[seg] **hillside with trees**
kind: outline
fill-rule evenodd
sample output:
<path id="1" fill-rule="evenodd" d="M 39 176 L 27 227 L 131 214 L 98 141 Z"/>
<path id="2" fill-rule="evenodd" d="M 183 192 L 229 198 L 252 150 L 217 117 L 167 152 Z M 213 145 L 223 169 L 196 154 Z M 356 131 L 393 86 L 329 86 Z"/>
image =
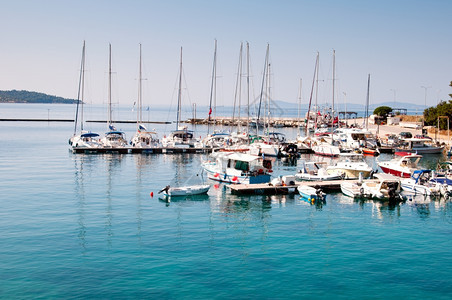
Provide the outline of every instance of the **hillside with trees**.
<path id="1" fill-rule="evenodd" d="M 436 126 L 437 126 L 438 120 L 439 117 L 446 117 L 450 120 L 452 120 L 452 100 L 448 100 L 447 102 L 445 101 L 441 101 L 438 105 L 434 107 L 430 107 L 424 110 L 424 114 L 425 125 Z M 443 118 L 440 119 L 442 120 L 439 120 L 440 129 L 447 129 L 447 120 Z M 449 86 L 452 87 L 452 81 L 451 81 Z M 448 95 L 452 98 L 452 94 Z"/>
<path id="2" fill-rule="evenodd" d="M 43 93 L 33 92 L 21 90 L 22 91 L 14 90 L 8 91 L 0 91 L 0 103 L 51 103 L 72 104 L 77 103 L 77 100 L 48 95 Z"/>

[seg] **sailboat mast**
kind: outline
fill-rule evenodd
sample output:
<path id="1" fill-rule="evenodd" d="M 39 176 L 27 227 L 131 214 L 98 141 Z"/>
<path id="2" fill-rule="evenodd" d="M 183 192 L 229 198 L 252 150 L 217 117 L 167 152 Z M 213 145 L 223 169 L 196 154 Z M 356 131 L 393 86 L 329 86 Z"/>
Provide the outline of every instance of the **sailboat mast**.
<path id="1" fill-rule="evenodd" d="M 139 45 L 139 68 L 138 91 L 137 110 L 137 130 L 139 129 L 139 125 L 142 121 L 142 55 L 141 42 Z"/>
<path id="2" fill-rule="evenodd" d="M 300 121 L 300 112 L 301 108 L 302 94 L 302 79 L 300 78 L 299 92 L 298 95 L 298 110 L 297 114 L 298 124 L 298 133 L 299 135 Z"/>
<path id="3" fill-rule="evenodd" d="M 333 48 L 333 65 L 332 90 L 332 125 L 331 129 L 332 133 L 332 143 L 334 143 L 333 135 L 334 127 L 334 121 L 335 121 L 334 117 L 335 113 L 334 109 L 335 99 L 335 51 Z"/>
<path id="4" fill-rule="evenodd" d="M 247 41 L 247 134 L 249 134 L 250 113 L 249 109 L 250 105 L 250 85 L 249 81 L 250 75 L 250 65 L 249 48 L 249 44 Z"/>
<path id="5" fill-rule="evenodd" d="M 237 99 L 238 101 L 238 132 L 242 131 L 241 130 L 240 117 L 241 93 L 241 89 L 242 73 L 242 59 L 243 47 L 243 43 L 241 43 L 239 54 L 239 58 L 236 81 L 235 93 L 233 109 L 232 124 L 234 124 L 235 116 L 235 112 L 237 105 Z"/>
<path id="6" fill-rule="evenodd" d="M 266 80 L 268 62 L 269 48 L 269 44 L 267 44 L 267 48 L 264 66 L 262 82 L 261 89 L 260 98 L 259 102 L 258 113 L 256 123 L 257 130 L 256 128 L 257 134 L 258 134 L 259 129 L 260 113 L 263 97 L 265 84 Z"/>
<path id="7" fill-rule="evenodd" d="M 216 62 L 217 44 L 217 40 L 215 39 L 214 55 L 212 71 L 211 85 L 210 100 L 209 108 L 208 123 L 208 130 L 207 134 L 209 135 L 210 131 L 210 127 L 212 110 L 212 102 L 214 102 L 214 106 L 217 106 L 216 105 Z M 217 109 L 214 107 L 215 111 Z"/>
<path id="8" fill-rule="evenodd" d="M 367 91 L 366 108 L 366 118 L 365 122 L 366 126 L 366 132 L 368 129 L 368 124 L 369 110 L 369 106 L 370 90 L 370 74 L 368 74 L 368 82 Z"/>
<path id="9" fill-rule="evenodd" d="M 318 63 L 319 58 L 319 54 L 317 51 L 317 56 L 316 58 L 314 74 L 312 84 L 310 98 L 309 102 L 307 115 L 306 130 L 306 135 L 309 136 L 309 125 L 310 113 L 313 95 L 314 90 L 314 86 L 316 78 Z M 316 115 L 315 121 L 317 121 L 317 112 Z"/>
<path id="10" fill-rule="evenodd" d="M 112 111 L 111 94 L 111 78 L 112 74 L 111 67 L 111 44 L 109 44 L 109 72 L 108 91 L 108 125 L 111 125 L 112 123 Z"/>
<path id="11" fill-rule="evenodd" d="M 181 97 L 182 79 L 182 48 L 181 46 L 180 55 L 180 62 L 179 79 L 178 96 L 177 115 L 176 126 L 176 130 L 178 130 L 179 126 L 181 111 Z"/>
<path id="12" fill-rule="evenodd" d="M 82 91 L 84 84 L 84 74 L 85 54 L 85 41 L 83 41 L 82 53 L 80 70 L 80 74 L 78 91 L 76 108 L 76 112 L 74 128 L 74 135 L 76 135 L 77 129 L 78 117 L 80 105 L 80 103 L 82 107 L 81 112 L 81 130 L 83 130 L 83 89 Z"/>

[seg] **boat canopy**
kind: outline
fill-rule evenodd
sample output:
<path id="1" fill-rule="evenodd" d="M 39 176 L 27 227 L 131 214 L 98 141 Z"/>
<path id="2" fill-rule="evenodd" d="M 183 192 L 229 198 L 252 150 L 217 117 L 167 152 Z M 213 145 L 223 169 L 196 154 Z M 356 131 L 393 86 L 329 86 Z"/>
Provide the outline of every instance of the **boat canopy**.
<path id="1" fill-rule="evenodd" d="M 228 159 L 230 159 L 238 161 L 242 161 L 249 162 L 257 160 L 261 158 L 260 156 L 256 156 L 247 154 L 236 153 L 232 153 L 232 154 L 228 156 Z"/>
<path id="2" fill-rule="evenodd" d="M 100 135 L 96 133 L 93 133 L 89 132 L 91 133 L 87 133 L 81 134 L 82 139 L 83 138 L 90 138 L 97 137 Z"/>
<path id="3" fill-rule="evenodd" d="M 374 178 L 375 177 L 381 181 L 399 181 L 399 179 L 395 176 L 391 174 L 385 173 L 376 173 L 378 174 L 374 174 Z"/>
<path id="4" fill-rule="evenodd" d="M 107 132 L 106 135 L 114 135 L 115 134 L 120 135 L 124 134 L 124 132 L 118 131 L 109 131 L 111 132 Z"/>

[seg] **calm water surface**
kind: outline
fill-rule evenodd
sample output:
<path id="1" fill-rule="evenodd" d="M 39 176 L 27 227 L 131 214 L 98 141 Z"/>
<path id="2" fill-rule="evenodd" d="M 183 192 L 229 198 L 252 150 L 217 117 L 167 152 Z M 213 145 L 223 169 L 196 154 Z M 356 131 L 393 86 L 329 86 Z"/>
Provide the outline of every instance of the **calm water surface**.
<path id="1" fill-rule="evenodd" d="M 0 180 L 1 202 L 0 221 L 0 297 L 4 299 L 25 298 L 128 298 L 197 299 L 265 298 L 278 299 L 299 298 L 450 299 L 452 288 L 452 202 L 442 200 L 416 199 L 393 206 L 376 202 L 356 202 L 340 194 L 327 195 L 327 204 L 322 207 L 311 206 L 294 196 L 260 196 L 242 197 L 231 195 L 225 187 L 212 184 L 209 195 L 166 202 L 156 192 L 166 185 L 200 181 L 200 164 L 204 155 L 75 155 L 68 151 L 67 141 L 72 132 L 72 123 L 55 123 L 0 122 Z M 277 160 L 274 174 L 293 174 L 297 167 Z M 435 164 L 438 157 L 427 157 L 423 162 L 426 166 Z M 122 125 L 131 138 L 135 125 Z M 101 133 L 104 125 L 93 124 L 94 129 Z"/>

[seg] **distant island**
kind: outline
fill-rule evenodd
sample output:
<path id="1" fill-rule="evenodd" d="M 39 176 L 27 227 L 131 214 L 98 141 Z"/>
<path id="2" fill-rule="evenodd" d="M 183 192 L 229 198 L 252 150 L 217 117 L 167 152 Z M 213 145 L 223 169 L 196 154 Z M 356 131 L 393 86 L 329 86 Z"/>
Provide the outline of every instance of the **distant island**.
<path id="1" fill-rule="evenodd" d="M 43 93 L 33 92 L 22 90 L 21 91 L 15 90 L 11 90 L 9 91 L 0 91 L 0 103 L 52 103 L 69 104 L 73 104 L 78 102 L 74 99 L 68 99 L 60 97 L 49 95 Z"/>

